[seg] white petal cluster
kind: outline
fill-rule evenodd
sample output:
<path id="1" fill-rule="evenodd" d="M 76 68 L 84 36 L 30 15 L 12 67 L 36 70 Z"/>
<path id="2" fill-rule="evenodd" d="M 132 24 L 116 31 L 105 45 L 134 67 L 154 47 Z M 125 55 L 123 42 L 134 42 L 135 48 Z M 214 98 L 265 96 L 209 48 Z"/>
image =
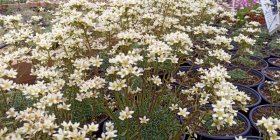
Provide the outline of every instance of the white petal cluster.
<path id="1" fill-rule="evenodd" d="M 232 107 L 235 105 L 240 105 L 242 109 L 246 111 L 245 107 L 247 103 L 250 99 L 244 92 L 240 92 L 233 84 L 226 81 L 226 79 L 230 77 L 227 73 L 227 71 L 224 67 L 220 66 L 216 66 L 209 69 L 202 69 L 198 70 L 203 74 L 200 78 L 202 81 L 198 83 L 188 91 L 190 94 L 195 96 L 200 95 L 199 102 L 202 105 L 209 103 L 209 99 L 216 99 L 213 102 L 212 106 L 213 108 L 213 112 L 212 117 L 214 121 L 213 126 L 217 127 L 218 131 L 220 129 L 227 124 L 232 125 L 236 124 L 237 123 L 233 120 L 237 115 L 237 110 Z"/>
<path id="2" fill-rule="evenodd" d="M 262 117 L 262 119 L 257 121 L 257 125 L 261 127 L 264 127 L 266 132 L 268 133 L 271 140 L 276 140 L 280 139 L 280 137 L 278 133 L 278 132 L 280 128 L 280 119 L 276 118 L 268 117 L 269 118 Z"/>
<path id="3" fill-rule="evenodd" d="M 119 118 L 120 120 L 124 120 L 127 119 L 132 118 L 132 113 L 133 115 L 134 111 L 132 111 L 127 107 L 125 107 L 125 110 L 121 111 L 120 114 Z"/>

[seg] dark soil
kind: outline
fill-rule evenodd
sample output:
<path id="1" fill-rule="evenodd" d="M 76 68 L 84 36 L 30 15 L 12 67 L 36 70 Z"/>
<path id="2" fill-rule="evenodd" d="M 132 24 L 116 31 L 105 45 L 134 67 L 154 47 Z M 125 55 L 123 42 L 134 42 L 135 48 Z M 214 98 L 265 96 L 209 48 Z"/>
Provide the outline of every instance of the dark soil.
<path id="1" fill-rule="evenodd" d="M 277 75 L 278 70 L 276 70 L 266 69 L 265 72 L 266 75 L 271 78 L 275 80 L 280 80 L 279 76 L 277 79 L 275 76 L 276 75 Z"/>
<path id="2" fill-rule="evenodd" d="M 259 83 L 261 80 L 262 79 L 257 76 L 248 72 L 248 78 L 245 80 L 238 80 L 228 79 L 230 82 L 243 85 L 253 85 Z"/>
<path id="3" fill-rule="evenodd" d="M 272 61 L 273 64 L 280 67 L 280 59 L 276 59 L 275 61 Z"/>
<path id="4" fill-rule="evenodd" d="M 200 119 L 205 118 L 203 119 L 205 122 L 206 123 L 198 125 L 200 124 L 198 123 L 202 121 L 192 121 L 190 125 L 190 127 L 195 127 L 195 131 L 202 134 L 206 134 L 212 136 L 233 136 L 241 133 L 245 131 L 246 129 L 246 123 L 241 120 L 237 118 L 235 120 L 237 124 L 230 126 L 221 127 L 221 128 L 219 131 L 215 126 L 211 126 L 213 122 L 213 120 L 211 114 L 208 114 L 203 117 L 204 116 L 201 114 L 196 114 L 193 118 L 193 120 L 202 120 Z"/>

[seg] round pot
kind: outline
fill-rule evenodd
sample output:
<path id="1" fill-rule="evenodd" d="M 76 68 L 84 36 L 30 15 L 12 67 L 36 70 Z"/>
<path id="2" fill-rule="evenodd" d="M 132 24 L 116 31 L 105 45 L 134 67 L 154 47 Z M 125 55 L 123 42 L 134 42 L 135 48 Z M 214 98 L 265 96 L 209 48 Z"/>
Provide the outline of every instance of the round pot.
<path id="1" fill-rule="evenodd" d="M 246 116 L 239 112 L 237 112 L 237 117 L 241 120 L 246 123 L 246 128 L 242 133 L 233 135 L 231 136 L 211 136 L 207 134 L 196 132 L 194 133 L 196 133 L 198 137 L 197 139 L 206 140 L 235 140 L 235 137 L 238 136 L 248 136 L 250 134 L 251 128 L 251 124 L 249 120 Z M 204 109 L 210 109 L 212 108 L 210 104 L 208 104 L 202 107 Z M 181 124 L 182 122 L 183 124 L 184 120 L 182 116 L 178 116 L 178 117 L 180 121 Z M 188 109 L 191 113 L 193 111 L 193 107 L 192 107 Z"/>
<path id="2" fill-rule="evenodd" d="M 238 136 L 246 136 L 250 133 L 251 127 L 249 126 L 251 126 L 250 122 L 243 114 L 238 112 L 237 114 L 239 115 L 237 117 L 242 120 L 242 121 L 246 123 L 246 127 L 247 127 L 244 132 L 243 132 L 239 134 L 237 134 L 233 136 L 210 136 L 206 134 L 197 133 L 197 134 L 200 139 L 215 140 L 235 140 L 235 137 Z"/>
<path id="3" fill-rule="evenodd" d="M 260 72 L 256 70 L 245 68 L 239 68 L 246 71 L 247 71 L 251 74 L 256 76 L 260 78 L 260 81 L 254 84 L 249 85 L 239 84 L 241 83 L 232 82 L 236 85 L 239 85 L 248 87 L 252 88 L 257 87 L 257 86 L 265 81 L 265 76 Z M 231 70 L 236 69 L 233 67 L 229 67 L 226 69 Z"/>
<path id="4" fill-rule="evenodd" d="M 275 104 L 271 104 L 269 105 L 264 105 L 258 106 L 252 109 L 249 114 L 249 119 L 254 129 L 256 129 L 258 133 L 259 132 L 262 136 L 264 133 L 264 131 L 259 128 L 256 124 L 256 122 L 254 122 L 253 116 L 257 111 L 259 108 L 280 108 L 280 105 Z M 269 116 L 265 116 L 263 117 L 267 117 Z"/>
<path id="5" fill-rule="evenodd" d="M 266 103 L 272 104 L 272 103 L 262 92 L 262 90 L 266 85 L 265 81 L 264 83 L 262 83 L 258 86 L 257 91 L 258 89 L 258 92 L 262 98 L 265 102 Z"/>
<path id="6" fill-rule="evenodd" d="M 272 48 L 271 55 L 273 57 L 280 58 L 280 56 L 272 52 L 276 51 L 274 52 L 279 51 L 280 51 L 280 49 L 273 50 Z"/>
<path id="7" fill-rule="evenodd" d="M 277 80 L 267 74 L 265 71 L 267 70 L 280 71 L 280 68 L 276 67 L 269 67 L 267 68 L 262 70 L 263 75 L 269 80 L 271 81 L 275 81 Z"/>
<path id="8" fill-rule="evenodd" d="M 268 63 L 274 67 L 280 67 L 280 65 L 277 65 L 273 63 L 274 61 L 279 60 L 280 60 L 280 58 L 269 58 L 268 61 Z"/>
<path id="9" fill-rule="evenodd" d="M 255 107 L 259 105 L 261 103 L 262 99 L 262 98 L 259 94 L 258 92 L 251 88 L 245 86 L 239 85 L 237 85 L 238 90 L 243 91 L 246 93 L 251 95 L 252 96 L 256 98 L 256 102 L 253 104 L 249 104 L 245 106 L 250 110 Z"/>
<path id="10" fill-rule="evenodd" d="M 250 56 L 250 59 L 257 61 L 261 61 L 260 62 L 262 66 L 261 68 L 251 68 L 258 71 L 262 71 L 260 70 L 264 69 L 268 67 L 268 63 L 264 60 L 261 58 L 253 56 Z M 251 67 L 243 66 L 239 66 L 232 63 L 230 65 L 234 67 L 243 68 L 249 68 Z M 235 56 L 233 59 L 236 58 Z"/>

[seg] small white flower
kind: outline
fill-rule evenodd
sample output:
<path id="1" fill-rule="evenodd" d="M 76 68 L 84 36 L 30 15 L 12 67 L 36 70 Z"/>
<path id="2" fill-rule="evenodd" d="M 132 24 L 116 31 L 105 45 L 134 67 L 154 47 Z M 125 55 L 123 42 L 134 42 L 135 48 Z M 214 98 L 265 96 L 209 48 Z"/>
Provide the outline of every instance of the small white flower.
<path id="1" fill-rule="evenodd" d="M 125 107 L 125 110 L 121 111 L 120 114 L 119 118 L 120 120 L 124 120 L 127 119 L 132 118 L 132 113 L 133 115 L 134 111 L 130 111 L 128 107 Z"/>
<path id="2" fill-rule="evenodd" d="M 169 107 L 171 111 L 173 111 L 177 109 L 178 109 L 178 104 L 172 104 L 171 107 Z"/>
<path id="3" fill-rule="evenodd" d="M 15 110 L 14 108 L 10 108 L 6 113 L 7 114 L 7 118 L 12 118 L 10 117 L 15 118 L 18 114 Z"/>
<path id="4" fill-rule="evenodd" d="M 139 120 L 140 118 L 140 123 L 142 123 L 143 125 L 143 123 L 147 124 L 147 122 L 151 119 L 148 119 L 145 115 L 142 119 L 140 116 Z"/>
<path id="5" fill-rule="evenodd" d="M 185 72 L 183 71 L 179 71 L 177 74 L 177 75 L 182 76 L 186 75 L 185 74 Z"/>
<path id="6" fill-rule="evenodd" d="M 178 115 L 185 117 L 189 114 L 191 113 L 189 112 L 187 112 L 187 108 L 183 108 L 183 110 L 180 106 L 179 110 Z"/>
<path id="7" fill-rule="evenodd" d="M 154 76 L 153 74 L 153 77 L 151 79 L 155 85 L 156 84 L 158 86 L 162 84 L 162 82 L 160 78 L 158 77 L 160 76 Z"/>

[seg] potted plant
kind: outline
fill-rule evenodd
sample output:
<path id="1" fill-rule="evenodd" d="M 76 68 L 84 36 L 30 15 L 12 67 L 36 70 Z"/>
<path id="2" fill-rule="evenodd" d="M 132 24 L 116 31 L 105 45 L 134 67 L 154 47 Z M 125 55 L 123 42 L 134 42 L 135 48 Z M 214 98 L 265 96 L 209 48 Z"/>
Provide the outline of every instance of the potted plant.
<path id="1" fill-rule="evenodd" d="M 262 72 L 268 80 L 273 81 L 279 81 L 280 79 L 280 68 L 274 67 L 269 67 L 267 68 L 262 70 Z"/>
<path id="2" fill-rule="evenodd" d="M 6 72 L 0 75 L 0 88 L 4 98 L 0 98 L 1 103 L 7 103 L 6 107 L 1 109 L 1 117 L 9 119 L 9 123 L 4 123 L 0 130 L 0 137 L 7 139 L 19 138 L 34 139 L 96 139 L 100 140 L 115 139 L 180 139 L 187 133 L 191 138 L 196 133 L 204 137 L 219 137 L 223 139 L 230 139 L 237 135 L 247 135 L 250 129 L 250 122 L 237 110 L 247 111 L 246 107 L 250 99 L 247 94 L 238 90 L 232 83 L 228 82 L 230 76 L 222 64 L 229 63 L 231 56 L 226 51 L 231 48 L 231 39 L 228 33 L 235 20 L 233 15 L 221 9 L 220 5 L 213 0 L 199 1 L 188 1 L 182 0 L 182 5 L 175 1 L 168 1 L 156 0 L 144 1 L 138 0 L 111 1 L 107 3 L 92 2 L 85 0 L 72 0 L 60 5 L 53 15 L 52 25 L 48 31 L 39 26 L 39 30 L 33 30 L 31 22 L 22 21 L 20 16 L 3 16 L 3 25 L 7 31 L 0 39 L 11 46 L 9 53 L 1 54 L 10 60 L 0 60 L 4 65 L 0 67 Z M 32 75 L 36 76 L 35 84 L 18 84 L 7 80 L 5 76 L 14 77 L 14 70 L 8 66 L 12 59 L 21 61 L 33 62 L 30 70 Z M 197 69 L 189 68 L 190 74 L 182 74 L 181 80 L 172 77 L 179 73 L 180 66 L 187 60 L 191 60 L 197 56 L 199 58 L 193 62 L 204 67 Z M 18 91 L 25 98 L 33 103 L 20 109 L 9 103 L 14 96 L 8 91 Z M 177 92 L 171 85 L 178 81 Z M 196 70 L 199 74 L 192 77 L 191 73 Z M 194 9 L 188 6 L 193 4 L 198 5 Z M 211 105 L 206 110 L 201 107 Z M 196 129 L 202 126 L 204 131 Z M 190 83 L 185 79 L 194 80 Z M 191 106 L 185 104 L 188 100 Z M 226 12 L 223 16 L 220 12 Z M 179 117 L 184 119 L 180 121 Z M 238 105 L 238 109 L 234 107 Z"/>
<path id="3" fill-rule="evenodd" d="M 259 72 L 255 70 L 249 69 L 242 68 L 244 69 L 236 68 L 229 68 L 230 71 L 229 72 L 230 77 L 229 81 L 230 81 L 236 84 L 243 85 L 249 87 L 256 87 L 265 80 L 264 76 Z"/>
<path id="4" fill-rule="evenodd" d="M 277 39 L 272 40 L 269 45 L 269 46 L 271 49 L 271 54 L 273 57 L 280 58 L 280 55 L 279 51 L 280 51 L 279 45 L 280 43 L 280 39 L 275 38 Z"/>
<path id="5" fill-rule="evenodd" d="M 192 108 L 189 109 L 188 115 L 184 114 L 185 109 L 173 107 L 181 112 L 177 113 L 181 116 L 182 123 L 189 127 L 187 133 L 191 136 L 194 134 L 201 138 L 216 139 L 234 139 L 234 135 L 247 135 L 250 130 L 250 124 L 246 117 L 234 110 L 233 103 L 231 104 L 229 100 L 235 100 L 242 110 L 246 111 L 246 105 L 250 98 L 243 92 L 238 91 L 232 84 L 225 81 L 225 79 L 229 77 L 227 74 L 226 69 L 219 66 L 217 67 L 213 67 L 208 70 L 204 69 L 199 69 L 202 74 L 200 77 L 202 81 L 198 83 L 190 89 L 184 92 L 188 97 L 190 101 L 194 100 L 195 101 Z M 226 86 L 227 88 L 227 95 L 223 91 Z M 223 97 L 229 97 L 227 99 Z M 221 110 L 218 108 L 224 108 Z M 192 121 L 193 119 L 198 121 Z M 238 127 L 240 129 L 235 129 Z"/>
<path id="6" fill-rule="evenodd" d="M 262 97 L 267 103 L 278 104 L 280 103 L 279 100 L 279 96 L 280 92 L 279 91 L 280 85 L 279 81 L 273 82 L 271 81 L 267 81 L 263 83 L 258 86 L 258 91 Z"/>
<path id="7" fill-rule="evenodd" d="M 280 58 L 269 58 L 268 61 L 268 63 L 274 67 L 280 67 Z"/>
<path id="8" fill-rule="evenodd" d="M 279 126 L 274 124 L 275 120 L 274 118 L 276 118 L 276 121 L 279 116 L 279 105 L 275 105 L 264 105 L 256 107 L 250 112 L 250 114 L 249 118 L 253 126 L 258 132 L 264 136 L 264 139 L 279 139 L 279 136 L 277 136 L 278 127 Z M 277 121 L 276 122 L 277 124 Z"/>
<path id="9" fill-rule="evenodd" d="M 235 35 L 233 40 L 239 45 L 239 48 L 235 56 L 232 58 L 231 63 L 233 66 L 240 67 L 244 67 L 253 69 L 258 70 L 264 69 L 264 68 L 268 67 L 268 66 L 267 62 L 262 59 L 258 57 L 253 56 L 253 47 L 256 43 L 255 37 L 254 34 L 260 32 L 260 29 L 257 27 L 261 25 L 257 22 L 249 22 L 242 28 L 238 30 L 241 30 L 237 33 L 239 33 L 236 37 Z"/>

